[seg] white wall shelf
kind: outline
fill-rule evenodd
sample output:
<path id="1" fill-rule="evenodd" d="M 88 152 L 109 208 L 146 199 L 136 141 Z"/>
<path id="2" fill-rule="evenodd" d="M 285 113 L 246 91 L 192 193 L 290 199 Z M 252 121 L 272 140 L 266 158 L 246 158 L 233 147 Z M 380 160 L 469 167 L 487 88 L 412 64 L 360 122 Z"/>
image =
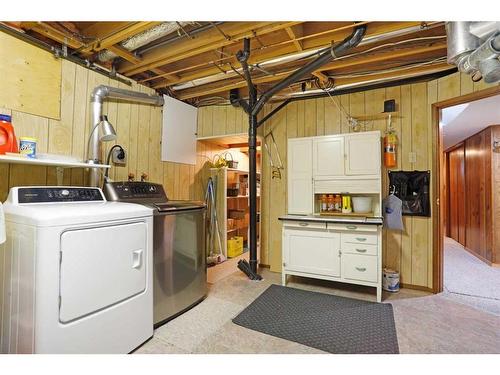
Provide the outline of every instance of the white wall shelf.
<path id="1" fill-rule="evenodd" d="M 84 162 L 64 160 L 50 159 L 37 159 L 25 157 L 19 157 L 7 155 L 0 155 L 0 162 L 4 163 L 21 164 L 31 165 L 46 166 L 52 166 L 57 168 L 57 184 L 62 186 L 63 176 L 63 170 L 67 168 L 101 168 L 106 169 L 110 168 L 110 165 L 102 164 L 91 164 Z"/>

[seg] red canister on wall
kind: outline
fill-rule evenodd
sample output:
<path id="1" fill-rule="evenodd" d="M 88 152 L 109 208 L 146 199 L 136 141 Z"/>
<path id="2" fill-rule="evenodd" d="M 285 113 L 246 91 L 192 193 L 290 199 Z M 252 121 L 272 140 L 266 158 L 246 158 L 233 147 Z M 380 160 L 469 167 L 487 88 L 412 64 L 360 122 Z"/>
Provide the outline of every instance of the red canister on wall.
<path id="1" fill-rule="evenodd" d="M 6 152 L 19 153 L 17 141 L 15 136 L 14 129 L 11 123 L 11 116 L 7 115 L 0 114 L 0 154 L 5 154 Z"/>

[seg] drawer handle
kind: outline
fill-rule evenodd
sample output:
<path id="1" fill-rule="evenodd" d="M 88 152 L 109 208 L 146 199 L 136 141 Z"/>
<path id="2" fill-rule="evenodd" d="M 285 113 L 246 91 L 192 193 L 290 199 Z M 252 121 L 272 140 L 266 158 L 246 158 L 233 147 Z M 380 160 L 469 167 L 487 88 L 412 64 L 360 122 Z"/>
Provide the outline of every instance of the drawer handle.
<path id="1" fill-rule="evenodd" d="M 362 242 L 366 241 L 368 239 L 364 238 L 356 237 L 356 240 Z"/>
<path id="2" fill-rule="evenodd" d="M 362 267 L 355 267 L 356 269 L 357 270 L 361 272 L 362 272 L 366 271 L 366 268 Z"/>
<path id="3" fill-rule="evenodd" d="M 346 228 L 349 229 L 357 229 L 357 226 L 353 225 L 347 225 Z"/>
<path id="4" fill-rule="evenodd" d="M 299 224 L 299 225 L 304 227 L 310 225 L 307 223 L 302 222 L 300 223 Z"/>
<path id="5" fill-rule="evenodd" d="M 362 249 L 356 248 L 356 251 L 361 253 L 365 253 L 367 250 L 366 249 Z"/>

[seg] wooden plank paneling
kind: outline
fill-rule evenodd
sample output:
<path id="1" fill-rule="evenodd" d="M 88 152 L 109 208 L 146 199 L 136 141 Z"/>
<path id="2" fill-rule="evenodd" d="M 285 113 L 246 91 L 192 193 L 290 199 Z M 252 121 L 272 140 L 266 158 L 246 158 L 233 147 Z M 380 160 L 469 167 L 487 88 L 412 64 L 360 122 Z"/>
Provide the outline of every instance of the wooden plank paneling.
<path id="1" fill-rule="evenodd" d="M 411 84 L 412 106 L 412 145 L 413 149 L 416 154 L 416 162 L 413 167 L 417 170 L 425 171 L 429 169 L 429 164 L 427 148 L 428 142 L 427 105 L 427 87 L 426 83 Z M 412 273 L 411 284 L 419 286 L 427 286 L 427 265 L 428 247 L 432 245 L 430 234 L 427 227 L 428 218 L 418 217 L 413 217 L 412 230 L 412 244 L 411 261 Z"/>
<path id="2" fill-rule="evenodd" d="M 33 46 L 5 33 L 0 31 L 0 64 L 2 68 L 2 85 L 4 89 L 0 90 L 0 106 L 14 110 L 55 119 L 60 119 L 61 83 L 61 60 L 56 58 L 49 52 Z"/>
<path id="3" fill-rule="evenodd" d="M 465 246 L 465 230 L 466 226 L 465 219 L 465 209 L 466 205 L 465 190 L 465 149 L 463 144 L 448 153 L 448 170 L 448 217 L 449 237 Z"/>
<path id="4" fill-rule="evenodd" d="M 171 198 L 192 199 L 195 195 L 203 200 L 203 188 L 197 180 L 197 166 L 162 162 L 160 158 L 162 117 L 161 108 L 119 101 L 105 101 L 102 113 L 107 114 L 117 133 L 117 141 L 103 144 L 102 158 L 106 157 L 106 153 L 116 142 L 127 150 L 127 163 L 125 167 L 113 166 L 110 171 L 110 176 L 116 180 L 126 180 L 129 172 L 134 173 L 137 181 L 143 172 L 149 175 L 151 181 L 164 183 Z M 61 102 L 57 104 L 58 119 L 30 114 L 7 107 L 1 108 L 0 112 L 12 115 L 17 136 L 32 136 L 38 139 L 37 149 L 41 152 L 75 156 L 83 160 L 86 155 L 87 141 L 91 126 L 90 121 L 90 96 L 95 87 L 101 84 L 152 94 L 154 90 L 141 86 L 134 82 L 129 86 L 67 61 L 63 59 L 62 66 L 55 80 L 60 82 L 57 97 L 61 97 Z M 12 165 L 0 163 L 0 199 L 4 200 L 10 187 L 18 185 L 35 185 L 56 184 L 55 167 L 32 167 L 20 165 Z M 63 184 L 81 186 L 86 184 L 86 172 L 82 169 L 74 169 L 65 171 Z M 37 97 L 37 105 L 46 106 L 52 104 L 45 95 Z M 203 122 L 205 117 L 210 120 L 207 130 L 212 131 L 212 108 L 207 108 L 208 116 L 200 116 Z M 236 115 L 238 112 L 241 124 L 242 115 L 240 109 L 235 109 L 233 123 L 236 127 Z M 12 72 L 13 79 L 24 79 L 20 73 Z M 10 62 L 4 59 L 0 64 L 3 69 Z M 220 113 L 225 119 L 225 113 Z M 199 189 L 194 187 L 198 183 Z"/>

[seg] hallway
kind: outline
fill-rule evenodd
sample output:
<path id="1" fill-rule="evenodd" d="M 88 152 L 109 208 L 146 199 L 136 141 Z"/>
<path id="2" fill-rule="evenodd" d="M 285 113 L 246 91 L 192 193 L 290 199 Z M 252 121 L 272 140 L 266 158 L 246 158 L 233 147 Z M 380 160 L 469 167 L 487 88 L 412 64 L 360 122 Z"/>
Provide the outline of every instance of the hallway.
<path id="1" fill-rule="evenodd" d="M 463 303 L 493 314 L 500 316 L 500 268 L 489 266 L 472 255 L 465 250 L 462 245 L 450 238 L 446 237 L 444 249 L 444 290 L 443 295 L 458 302 Z"/>

